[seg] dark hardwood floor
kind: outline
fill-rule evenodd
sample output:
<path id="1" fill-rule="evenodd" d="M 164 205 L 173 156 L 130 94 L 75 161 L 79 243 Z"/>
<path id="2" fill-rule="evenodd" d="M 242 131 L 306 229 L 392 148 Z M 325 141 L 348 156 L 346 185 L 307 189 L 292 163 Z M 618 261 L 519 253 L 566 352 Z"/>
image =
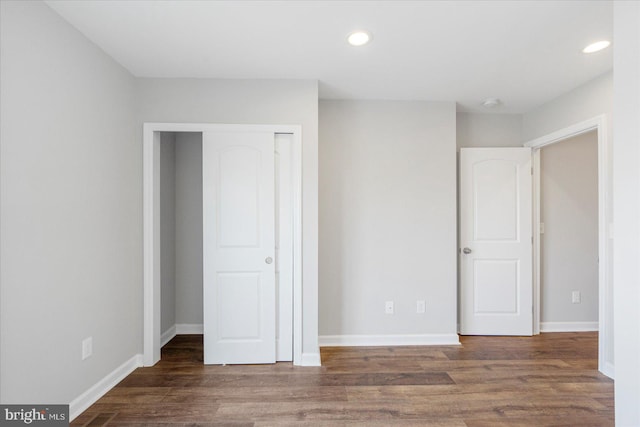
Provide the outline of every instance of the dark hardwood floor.
<path id="1" fill-rule="evenodd" d="M 178 336 L 162 349 L 162 360 L 154 367 L 138 369 L 72 422 L 73 426 L 125 426 L 158 425 L 199 426 L 375 426 L 491 427 L 558 426 L 602 427 L 614 425 L 613 381 L 597 371 L 597 333 L 552 333 L 531 337 L 461 337 L 462 346 L 422 347 L 346 347 L 322 348 L 322 367 L 295 367 L 290 363 L 244 366 L 205 366 L 202 362 L 202 335 Z"/>

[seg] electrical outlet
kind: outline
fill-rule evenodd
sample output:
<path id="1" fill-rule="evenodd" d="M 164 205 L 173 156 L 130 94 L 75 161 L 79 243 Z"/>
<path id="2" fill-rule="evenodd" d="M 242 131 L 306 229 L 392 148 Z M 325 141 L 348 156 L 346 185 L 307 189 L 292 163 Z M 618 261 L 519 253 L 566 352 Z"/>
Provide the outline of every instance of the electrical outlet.
<path id="1" fill-rule="evenodd" d="M 394 314 L 394 302 L 392 301 L 386 301 L 385 304 L 385 314 Z"/>
<path id="2" fill-rule="evenodd" d="M 545 224 L 544 222 L 540 222 L 540 228 L 539 232 L 540 234 L 544 234 L 545 232 Z"/>
<path id="3" fill-rule="evenodd" d="M 575 304 L 581 303 L 581 295 L 580 291 L 573 291 L 572 294 L 572 303 Z"/>
<path id="4" fill-rule="evenodd" d="M 86 359 L 92 355 L 92 337 L 88 337 L 82 341 L 82 360 Z"/>
<path id="5" fill-rule="evenodd" d="M 418 300 L 416 304 L 416 313 L 421 314 L 425 313 L 426 309 L 426 301 L 424 300 Z"/>

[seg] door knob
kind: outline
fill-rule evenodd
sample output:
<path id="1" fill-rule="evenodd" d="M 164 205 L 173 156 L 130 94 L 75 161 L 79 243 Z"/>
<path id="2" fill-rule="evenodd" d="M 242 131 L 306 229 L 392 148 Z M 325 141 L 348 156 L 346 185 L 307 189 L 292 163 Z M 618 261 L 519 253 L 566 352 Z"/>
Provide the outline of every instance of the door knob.
<path id="1" fill-rule="evenodd" d="M 466 247 L 464 248 L 463 248 L 462 252 L 465 254 L 469 254 L 473 251 L 470 248 Z"/>
<path id="2" fill-rule="evenodd" d="M 268 257 L 265 259 L 265 263 L 267 264 L 271 264 L 273 261 L 274 260 L 270 257 Z"/>

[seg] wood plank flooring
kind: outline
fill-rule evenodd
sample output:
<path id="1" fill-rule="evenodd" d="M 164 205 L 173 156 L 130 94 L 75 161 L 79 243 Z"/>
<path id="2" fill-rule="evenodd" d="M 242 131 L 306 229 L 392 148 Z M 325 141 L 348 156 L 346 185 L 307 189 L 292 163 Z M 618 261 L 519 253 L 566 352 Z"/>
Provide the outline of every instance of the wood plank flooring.
<path id="1" fill-rule="evenodd" d="M 602 427 L 614 425 L 613 382 L 597 371 L 597 333 L 550 333 L 532 337 L 461 337 L 462 346 L 422 347 L 344 347 L 322 348 L 322 367 L 295 367 L 290 363 L 243 366 L 205 366 L 202 362 L 202 335 L 177 336 L 162 349 L 162 360 L 154 367 L 138 369 L 72 422 L 72 426 L 141 426 L 145 425 L 262 427 L 271 426 L 367 426 L 502 427 L 561 426 Z"/>

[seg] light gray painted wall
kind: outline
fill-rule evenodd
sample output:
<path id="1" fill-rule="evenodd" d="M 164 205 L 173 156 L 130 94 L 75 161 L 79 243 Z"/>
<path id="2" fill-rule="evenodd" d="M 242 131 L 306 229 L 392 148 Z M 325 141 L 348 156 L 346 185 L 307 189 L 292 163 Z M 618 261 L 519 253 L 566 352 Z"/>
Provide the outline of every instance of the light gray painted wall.
<path id="1" fill-rule="evenodd" d="M 318 92 L 317 81 L 303 80 L 233 80 L 198 79 L 137 79 L 136 92 L 139 126 L 144 122 L 169 122 L 247 124 L 277 124 L 302 125 L 302 217 L 303 241 L 302 246 L 303 312 L 303 353 L 318 355 L 317 333 L 318 327 L 318 127 Z"/>
<path id="2" fill-rule="evenodd" d="M 203 217 L 202 194 L 202 133 L 176 133 L 176 198 L 175 202 L 176 222 L 176 295 L 175 306 L 177 324 L 203 324 L 203 263 Z"/>
<path id="3" fill-rule="evenodd" d="M 592 131 L 558 143 L 541 148 L 541 220 L 544 224 L 545 231 L 541 238 L 541 322 L 598 322 L 598 144 L 596 131 Z M 572 304 L 572 291 L 581 291 L 581 304 Z"/>
<path id="4" fill-rule="evenodd" d="M 640 2 L 629 2 L 615 1 L 614 6 L 614 108 L 615 120 L 614 173 L 615 229 L 614 265 L 615 291 L 615 367 L 616 371 L 615 392 L 615 411 L 616 425 L 622 427 L 640 426 L 640 420 L 640 353 L 640 271 L 638 267 L 640 259 L 640 123 L 640 29 Z"/>
<path id="5" fill-rule="evenodd" d="M 465 147 L 515 147 L 522 146 L 522 115 L 516 114 L 492 114 L 470 113 L 458 112 L 456 116 L 456 130 L 457 148 Z"/>
<path id="6" fill-rule="evenodd" d="M 526 142 L 601 115 L 605 116 L 607 124 L 606 136 L 609 144 L 609 150 L 606 154 L 609 172 L 613 175 L 612 153 L 615 142 L 613 138 L 612 106 L 613 94 L 613 82 L 612 73 L 609 72 L 541 106 L 534 110 L 523 115 L 523 141 Z M 613 308 L 611 302 L 613 298 L 613 285 L 611 285 L 607 294 L 605 303 L 609 308 L 605 321 L 607 329 L 604 333 L 608 337 L 608 341 L 605 345 L 605 361 L 613 366 L 614 355 L 613 330 Z M 608 268 L 606 273 L 609 283 L 613 283 L 613 242 L 610 238 L 607 243 L 609 256 L 607 262 Z M 613 218 L 612 180 L 610 176 L 607 185 L 607 210 L 609 218 Z"/>
<path id="7" fill-rule="evenodd" d="M 611 125 L 611 120 L 613 88 L 613 72 L 608 72 L 593 80 L 523 115 L 522 128 L 524 142 L 552 133 L 552 132 L 597 116 L 605 113 Z"/>
<path id="8" fill-rule="evenodd" d="M 163 333 L 176 324 L 176 150 L 175 146 L 176 134 L 164 131 L 161 135 L 160 156 L 160 223 L 161 231 L 160 235 L 161 245 L 161 332 Z"/>
<path id="9" fill-rule="evenodd" d="M 134 78 L 43 3 L 2 1 L 0 5 L 0 122 L 0 236 L 1 347 L 0 352 L 1 399 L 3 403 L 69 403 L 123 363 L 142 351 L 142 199 L 140 127 L 134 125 Z M 93 356 L 81 361 L 81 341 L 88 336 L 93 336 Z"/>
<path id="10" fill-rule="evenodd" d="M 345 335 L 456 334 L 456 120 L 454 103 L 371 101 L 320 101 L 320 305 L 320 335 Z M 383 313 L 386 300 L 395 300 L 396 313 L 392 316 Z M 416 300 L 426 300 L 426 314 L 416 315 Z"/>

